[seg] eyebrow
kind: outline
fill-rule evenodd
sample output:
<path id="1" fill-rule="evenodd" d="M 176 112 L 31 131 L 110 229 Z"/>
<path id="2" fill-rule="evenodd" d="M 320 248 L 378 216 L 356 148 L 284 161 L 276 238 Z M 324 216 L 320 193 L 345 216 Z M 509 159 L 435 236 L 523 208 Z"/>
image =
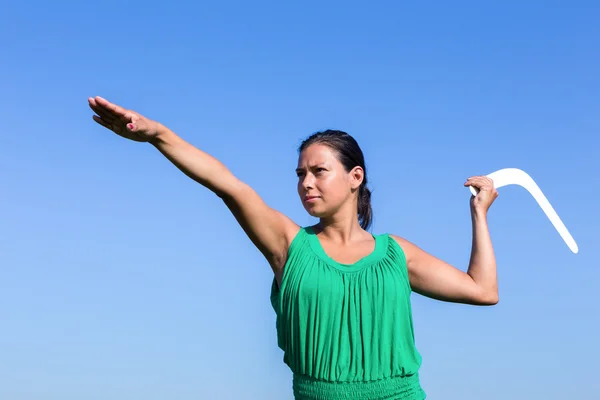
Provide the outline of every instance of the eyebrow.
<path id="1" fill-rule="evenodd" d="M 327 167 L 327 164 L 324 162 L 320 162 L 322 163 L 318 163 L 308 167 L 311 169 L 313 169 L 319 167 Z M 305 168 L 301 167 L 300 168 L 296 168 L 296 173 L 301 172 L 305 170 Z"/>

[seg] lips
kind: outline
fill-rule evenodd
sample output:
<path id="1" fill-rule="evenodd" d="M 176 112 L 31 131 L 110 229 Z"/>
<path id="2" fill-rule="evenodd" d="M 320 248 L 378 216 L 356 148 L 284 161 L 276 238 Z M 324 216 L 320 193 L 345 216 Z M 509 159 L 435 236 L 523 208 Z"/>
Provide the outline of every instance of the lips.
<path id="1" fill-rule="evenodd" d="M 310 202 L 315 200 L 319 198 L 319 196 L 305 196 L 304 199 L 306 202 Z"/>

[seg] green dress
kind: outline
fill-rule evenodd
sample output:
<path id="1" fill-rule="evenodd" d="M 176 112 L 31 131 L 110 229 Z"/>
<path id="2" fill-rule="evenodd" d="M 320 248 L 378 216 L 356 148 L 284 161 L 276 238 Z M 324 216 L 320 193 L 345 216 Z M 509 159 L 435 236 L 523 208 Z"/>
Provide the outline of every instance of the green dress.
<path id="1" fill-rule="evenodd" d="M 277 341 L 284 354 L 284 361 L 293 373 L 293 389 L 296 400 L 397 400 L 423 400 L 426 396 L 420 384 L 418 372 L 421 365 L 421 356 L 415 345 L 410 298 L 411 292 L 404 253 L 396 241 L 387 234 L 375 235 L 375 250 L 354 264 L 340 264 L 327 255 L 311 227 L 303 227 L 291 243 L 280 287 L 273 281 L 271 292 L 271 302 L 276 314 Z"/>

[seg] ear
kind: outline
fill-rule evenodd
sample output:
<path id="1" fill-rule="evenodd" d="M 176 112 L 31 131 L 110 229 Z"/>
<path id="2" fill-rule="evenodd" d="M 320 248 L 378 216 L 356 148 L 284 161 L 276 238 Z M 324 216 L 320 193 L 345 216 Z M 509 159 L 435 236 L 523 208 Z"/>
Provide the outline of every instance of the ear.
<path id="1" fill-rule="evenodd" d="M 350 171 L 349 175 L 350 179 L 350 183 L 353 190 L 357 190 L 359 188 L 363 181 L 364 177 L 364 171 L 360 166 L 356 166 Z"/>

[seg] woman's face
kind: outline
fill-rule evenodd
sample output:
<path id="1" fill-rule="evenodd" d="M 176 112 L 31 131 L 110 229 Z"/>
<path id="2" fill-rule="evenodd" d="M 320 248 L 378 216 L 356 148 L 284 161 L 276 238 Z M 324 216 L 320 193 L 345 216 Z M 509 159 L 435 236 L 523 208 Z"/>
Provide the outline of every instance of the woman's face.
<path id="1" fill-rule="evenodd" d="M 324 144 L 313 144 L 303 150 L 299 157 L 296 171 L 298 178 L 298 193 L 304 207 L 311 216 L 318 217 L 324 217 L 332 215 L 348 201 L 353 199 L 353 189 L 359 188 L 362 169 L 358 167 L 347 173 L 343 166 L 336 156 L 335 150 Z"/>

